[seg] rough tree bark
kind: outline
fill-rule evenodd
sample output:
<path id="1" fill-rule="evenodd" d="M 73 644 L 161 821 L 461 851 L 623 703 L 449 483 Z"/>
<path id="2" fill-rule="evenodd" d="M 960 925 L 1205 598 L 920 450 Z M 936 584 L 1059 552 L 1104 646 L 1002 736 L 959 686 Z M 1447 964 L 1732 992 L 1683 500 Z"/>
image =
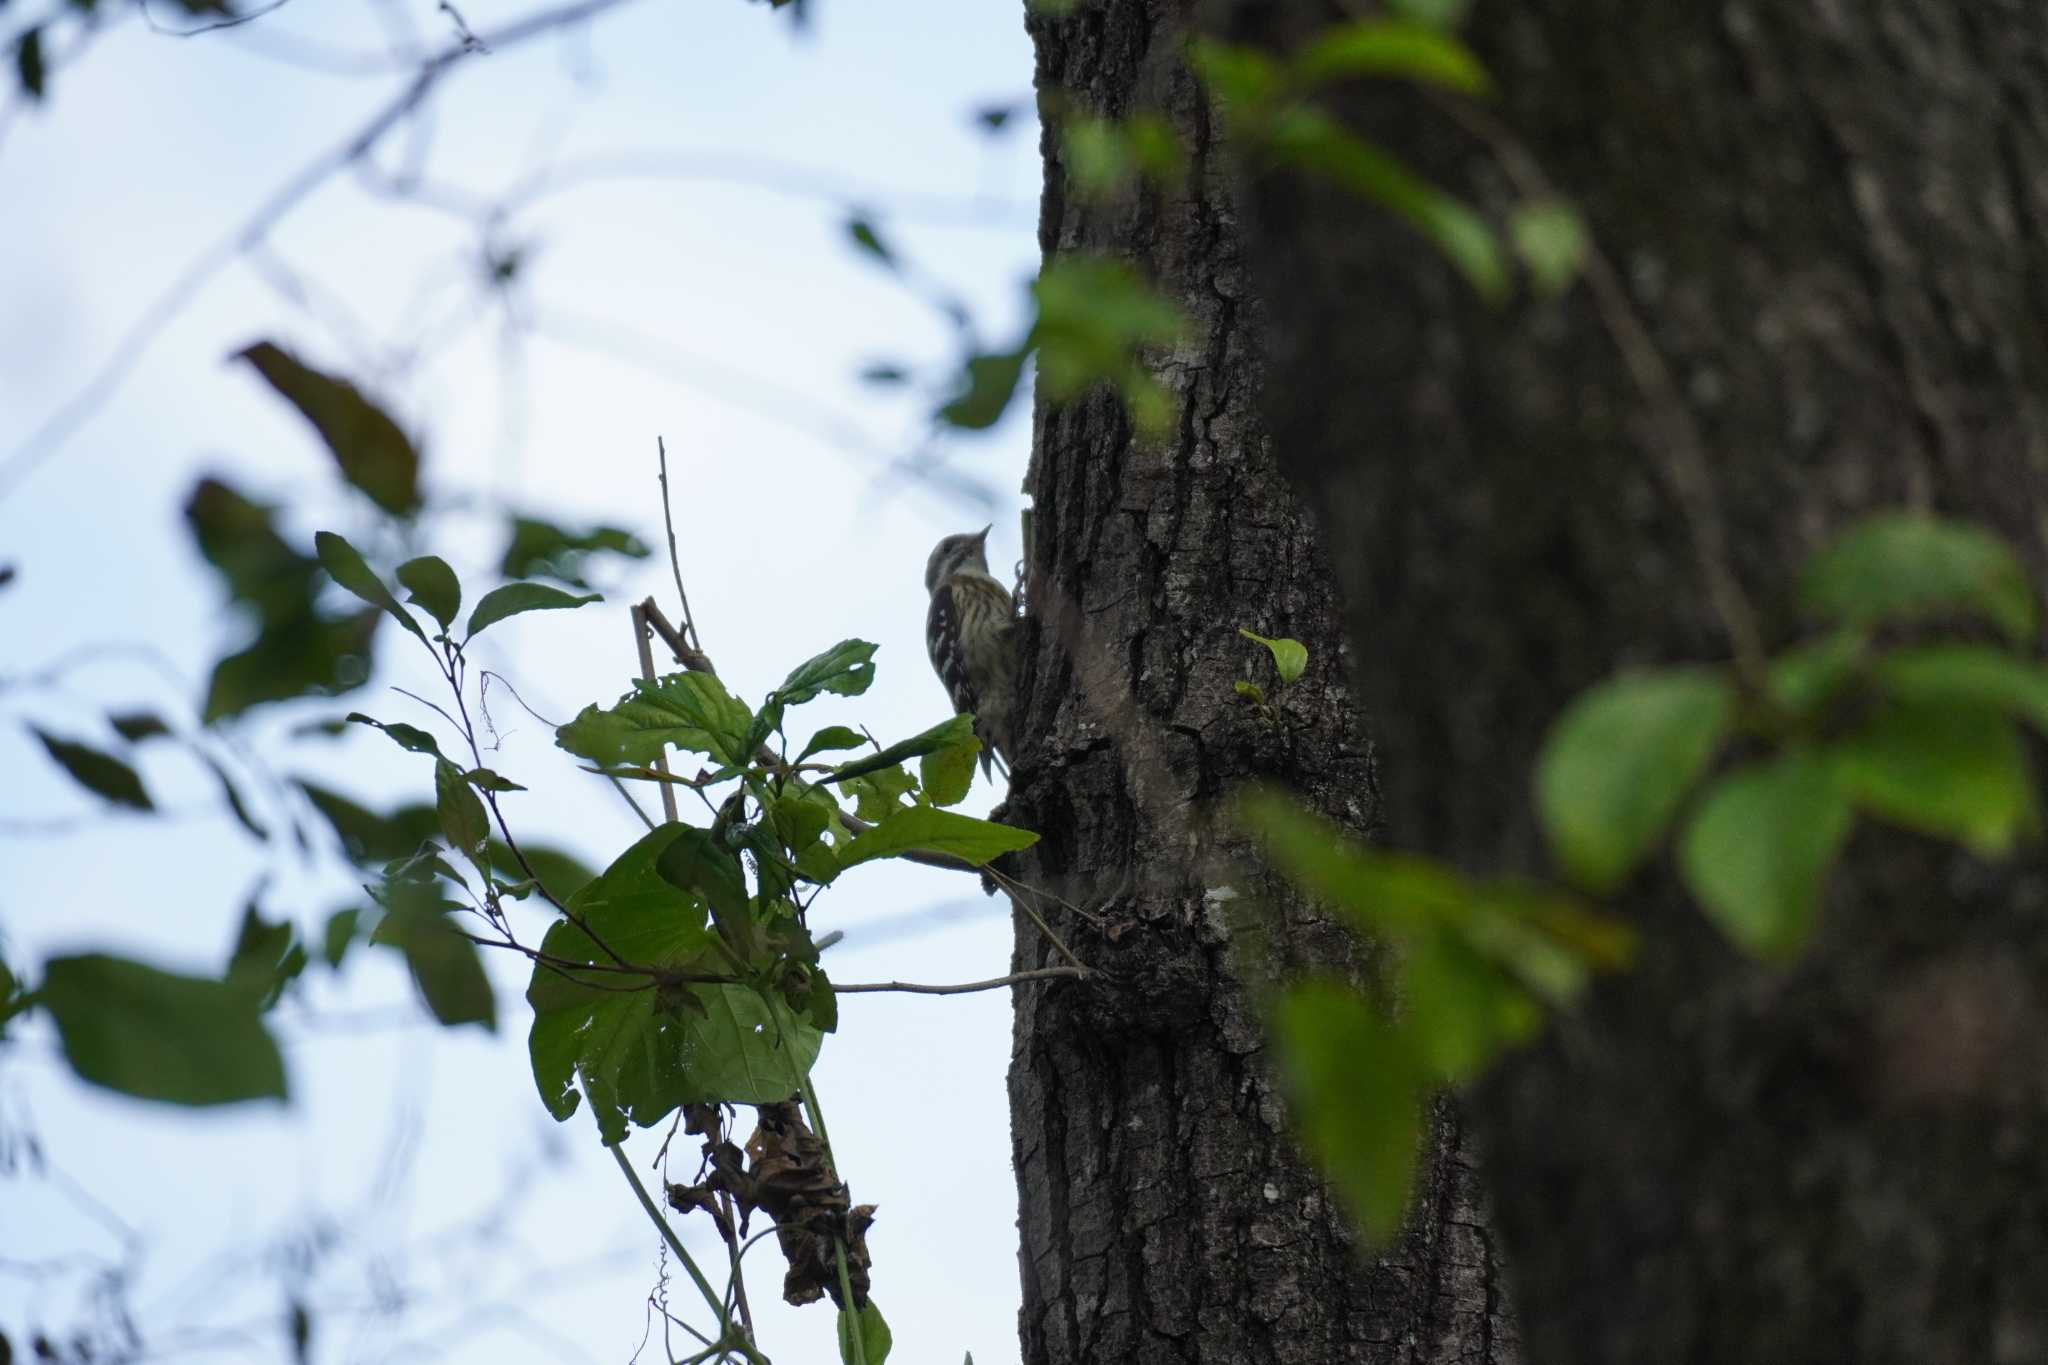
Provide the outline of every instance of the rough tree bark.
<path id="1" fill-rule="evenodd" d="M 1285 781 L 1361 832 L 1378 818 L 1374 768 L 1343 679 L 1341 621 L 1324 552 L 1280 470 L 1259 408 L 1264 382 L 1237 223 L 1207 106 L 1180 59 L 1190 4 L 1117 0 L 1032 16 L 1047 165 L 1040 240 L 1047 256 L 1098 250 L 1135 263 L 1180 302 L 1197 325 L 1158 372 L 1180 401 L 1178 425 L 1164 438 L 1135 434 L 1106 395 L 1036 412 L 1021 754 L 1011 785 L 1011 817 L 1042 835 L 1020 873 L 1085 910 L 1056 919 L 1099 978 L 1019 989 L 1010 1087 L 1021 1206 L 1024 1359 L 1031 1365 L 1089 1361 L 1320 1365 L 1458 1361 L 1503 1365 L 1518 1358 L 1485 1235 L 1470 1152 L 1451 1109 L 1437 1112 L 1420 1209 L 1405 1237 L 1382 1260 L 1361 1259 L 1346 1220 L 1293 1147 L 1260 1047 L 1258 984 L 1301 966 L 1355 967 L 1356 947 L 1275 885 L 1246 879 L 1220 805 L 1244 782 Z M 1191 159 L 1185 186 L 1086 201 L 1068 191 L 1058 131 L 1072 110 L 1117 117 L 1142 109 L 1169 117 Z M 1237 678 L 1273 683 L 1271 661 L 1238 627 L 1305 641 L 1312 666 L 1266 720 L 1234 693 Z M 1019 921 L 1018 968 L 1058 962 L 1035 929 Z"/>
<path id="2" fill-rule="evenodd" d="M 1769 972 L 1734 955 L 1658 868 L 1622 898 L 1646 929 L 1647 959 L 1471 1097 L 1531 1359 L 1540 1362 L 2033 1362 L 2048 1356 L 2048 1189 L 2039 1162 L 2048 1134 L 2048 885 L 2037 853 L 1996 869 L 1905 834 L 1866 829 L 1833 884 L 1817 946 L 1794 971 Z M 1774 646 L 1797 636 L 1790 587 L 1801 559 L 1862 511 L 1905 504 L 1992 524 L 2042 569 L 2048 498 L 2048 6 L 1995 0 L 1881 0 L 1659 5 L 1620 0 L 1480 0 L 1466 30 L 1503 91 L 1493 115 L 1587 214 L 1707 450 L 1726 555 Z M 1690 524 L 1667 483 L 1669 428 L 1633 384 L 1587 291 L 1489 313 L 1425 247 L 1347 194 L 1268 174 L 1243 195 L 1245 261 L 1268 327 L 1266 410 L 1282 463 L 1315 505 L 1343 587 L 1356 676 L 1382 764 L 1388 836 L 1476 871 L 1542 868 L 1527 779 L 1544 729 L 1570 698 L 1620 664 L 1724 658 L 1730 645 L 1707 605 Z M 1437 179 L 1498 209 L 1510 196 L 1497 147 L 1434 103 L 1382 87 L 1346 95 L 1351 120 Z M 1285 47 L 1340 13 L 1333 3 L 1227 0 L 1212 17 L 1228 36 Z"/>

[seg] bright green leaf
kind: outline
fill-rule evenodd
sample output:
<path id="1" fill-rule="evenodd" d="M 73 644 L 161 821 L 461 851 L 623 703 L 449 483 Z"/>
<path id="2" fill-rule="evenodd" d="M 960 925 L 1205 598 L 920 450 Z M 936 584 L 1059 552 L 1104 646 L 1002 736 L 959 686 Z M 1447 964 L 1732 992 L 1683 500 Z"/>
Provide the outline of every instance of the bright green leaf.
<path id="1" fill-rule="evenodd" d="M 1983 857 L 2003 856 L 2022 834 L 2032 832 L 2037 823 L 2032 786 L 2019 733 L 2006 717 L 1991 707 L 1949 703 L 1934 705 L 1903 703 L 1879 710 L 1860 731 L 1839 742 L 1833 751 L 1845 792 L 1861 810 L 1906 827 L 1958 840 Z"/>
<path id="2" fill-rule="evenodd" d="M 798 705 L 810 701 L 822 692 L 855 697 L 866 692 L 874 677 L 872 658 L 878 645 L 850 638 L 798 665 L 775 691 L 776 698 L 788 705 Z"/>
<path id="3" fill-rule="evenodd" d="M 1899 650 L 1879 660 L 1873 672 L 1878 684 L 1887 694 L 1906 702 L 1935 706 L 1990 707 L 2025 720 L 2042 734 L 2048 734 L 2048 667 L 1998 649 L 1973 644 L 1940 644 Z"/>
<path id="4" fill-rule="evenodd" d="M 1976 526 L 1908 513 L 1886 513 L 1869 517 L 1847 530 L 1810 560 L 1802 577 L 1801 600 L 1808 609 L 1855 626 L 1918 619 L 1939 613 L 1968 612 L 1990 619 L 2014 644 L 2030 645 L 2038 632 L 2038 599 L 2021 560 L 2003 540 Z"/>
<path id="5" fill-rule="evenodd" d="M 1852 830 L 1854 811 L 1824 756 L 1796 749 L 1765 762 L 1748 764 L 1708 787 L 1679 844 L 1680 867 L 1687 884 L 1712 919 L 1736 945 L 1760 957 L 1783 961 L 1795 956 L 1810 938 L 1827 874 Z"/>
<path id="6" fill-rule="evenodd" d="M 467 637 L 472 638 L 490 626 L 511 616 L 537 610 L 568 609 L 603 600 L 600 594 L 575 595 L 544 584 L 522 582 L 506 584 L 489 592 L 479 601 L 468 622 Z"/>
<path id="7" fill-rule="evenodd" d="M 1236 680 L 1233 685 L 1235 693 L 1257 705 L 1264 706 L 1266 701 L 1263 691 L 1257 685 L 1245 680 Z"/>
<path id="8" fill-rule="evenodd" d="M 840 1308 L 837 1319 L 838 1340 L 842 1365 L 882 1365 L 894 1344 L 891 1332 L 876 1306 L 870 1299 L 855 1312 L 848 1308 Z"/>
<path id="9" fill-rule="evenodd" d="M 79 785 L 114 804 L 142 811 L 154 811 L 154 805 L 137 773 L 129 764 L 99 749 L 51 735 L 34 726 L 29 727 L 49 756 Z"/>
<path id="10" fill-rule="evenodd" d="M 749 987 L 697 983 L 634 989 L 632 979 L 613 972 L 536 968 L 526 994 L 536 1013 L 529 1043 L 535 1078 L 545 1104 L 558 1120 L 571 1116 L 579 1105 L 579 1084 L 594 1106 L 607 1143 L 623 1139 L 628 1121 L 648 1127 L 686 1103 L 715 1100 L 755 1104 L 787 1098 L 816 1057 L 822 1035 L 800 1024 L 793 1026 L 788 1053 L 762 998 Z M 660 969 L 714 972 L 727 971 L 709 926 L 705 904 L 659 876 L 657 860 L 685 826 L 667 824 L 644 837 L 571 899 L 570 906 L 611 951 L 632 962 Z M 556 959 L 610 967 L 615 959 L 574 923 L 563 920 L 550 929 L 541 947 Z"/>
<path id="11" fill-rule="evenodd" d="M 1812 719 L 1841 692 L 1867 660 L 1868 637 L 1860 630 L 1840 630 L 1818 640 L 1786 650 L 1770 663 L 1769 682 L 1772 698 L 1792 716 Z"/>
<path id="12" fill-rule="evenodd" d="M 979 740 L 970 734 L 963 742 L 922 755 L 919 760 L 920 784 L 927 800 L 932 806 L 949 807 L 965 799 L 971 787 L 977 760 L 981 747 Z"/>
<path id="13" fill-rule="evenodd" d="M 1403 78 L 1468 95 L 1486 94 L 1491 85 L 1483 66 L 1463 43 L 1433 25 L 1399 19 L 1362 19 L 1324 27 L 1292 60 L 1292 74 L 1298 82 L 1314 85 L 1351 76 Z"/>
<path id="14" fill-rule="evenodd" d="M 1550 298 L 1562 293 L 1577 279 L 1590 247 L 1585 221 L 1574 207 L 1562 200 L 1544 198 L 1526 200 L 1514 209 L 1508 223 L 1508 237 L 1539 295 Z"/>
<path id="15" fill-rule="evenodd" d="M 827 782 L 839 782 L 897 766 L 911 758 L 962 744 L 973 737 L 973 716 L 957 714 L 947 720 L 916 736 L 839 766 Z"/>
<path id="16" fill-rule="evenodd" d="M 185 1105 L 210 1105 L 287 1096 L 281 1053 L 264 1028 L 250 993 L 230 983 L 175 974 L 112 956 L 93 954 L 48 960 L 36 998 L 56 1023 L 65 1055 L 76 1073 L 88 1082 L 139 1098 Z"/>
<path id="17" fill-rule="evenodd" d="M 459 581 L 451 567 L 440 557 L 427 555 L 408 560 L 396 570 L 397 580 L 410 592 L 409 600 L 427 609 L 445 631 L 451 626 L 460 606 L 462 593 Z"/>
<path id="18" fill-rule="evenodd" d="M 1380 1018 L 1371 1003 L 1338 982 L 1317 980 L 1293 986 L 1279 1000 L 1272 1033 L 1288 1084 L 1294 1114 L 1308 1148 L 1371 1240 L 1384 1245 L 1399 1230 L 1409 1202 L 1421 1138 L 1422 1106 L 1430 1080 L 1406 1036 Z"/>
<path id="19" fill-rule="evenodd" d="M 1289 684 L 1297 680 L 1305 670 L 1308 662 L 1308 650 L 1300 642 L 1289 638 L 1270 639 L 1240 627 L 1239 634 L 1268 648 L 1271 653 L 1280 679 L 1283 684 Z"/>
<path id="20" fill-rule="evenodd" d="M 1252 47 L 1230 44 L 1206 38 L 1197 38 L 1189 44 L 1189 59 L 1204 84 L 1237 116 L 1256 116 L 1281 90 L 1284 77 L 1278 64 L 1269 54 Z"/>
<path id="21" fill-rule="evenodd" d="M 914 850 L 951 855 L 980 866 L 1005 853 L 1031 846 L 1039 840 L 1036 833 L 929 807 L 903 807 L 893 811 L 877 825 L 856 835 L 839 855 L 842 869 L 875 859 Z"/>
<path id="22" fill-rule="evenodd" d="M 703 672 L 681 672 L 665 676 L 653 683 L 635 679 L 634 690 L 609 709 L 590 706 L 557 732 L 557 746 L 604 767 L 623 765 L 648 766 L 669 746 L 709 755 L 724 765 L 744 766 L 753 756 L 745 741 L 755 720 L 749 708 L 731 696 L 715 675 Z"/>
<path id="23" fill-rule="evenodd" d="M 1483 299 L 1498 303 L 1508 292 L 1509 278 L 1501 246 L 1492 229 L 1479 214 L 1453 196 L 1422 179 L 1392 155 L 1353 134 L 1320 109 L 1297 105 L 1275 124 L 1268 141 L 1273 153 L 1286 163 L 1317 172 L 1388 209 L 1433 243 Z"/>
<path id="24" fill-rule="evenodd" d="M 867 737 L 860 732 L 843 726 L 829 726 L 820 730 L 807 742 L 796 761 L 800 763 L 811 756 L 820 752 L 844 750 L 862 747 L 868 742 Z"/>
<path id="25" fill-rule="evenodd" d="M 1702 668 L 1626 672 L 1594 687 L 1572 703 L 1552 727 L 1538 761 L 1536 800 L 1553 855 L 1573 881 L 1602 894 L 1618 887 L 1652 849 L 1727 737 L 1734 711 L 1734 689 L 1722 675 Z"/>

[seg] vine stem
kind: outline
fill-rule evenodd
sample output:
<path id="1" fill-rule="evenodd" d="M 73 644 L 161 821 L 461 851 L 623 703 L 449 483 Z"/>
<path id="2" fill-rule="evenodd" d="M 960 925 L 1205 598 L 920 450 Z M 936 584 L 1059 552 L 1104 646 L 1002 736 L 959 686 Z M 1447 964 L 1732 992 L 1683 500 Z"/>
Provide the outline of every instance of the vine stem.
<path id="1" fill-rule="evenodd" d="M 652 1199 L 644 1184 L 626 1157 L 621 1144 L 612 1144 L 609 1149 L 640 1203 L 670 1249 L 684 1266 L 704 1299 L 717 1316 L 720 1328 L 720 1350 L 736 1338 L 731 1317 L 725 1310 L 723 1298 L 715 1292 L 702 1272 Z M 760 1355 L 751 1342 L 740 1337 L 736 1348 L 756 1365 L 767 1365 L 766 1358 Z"/>

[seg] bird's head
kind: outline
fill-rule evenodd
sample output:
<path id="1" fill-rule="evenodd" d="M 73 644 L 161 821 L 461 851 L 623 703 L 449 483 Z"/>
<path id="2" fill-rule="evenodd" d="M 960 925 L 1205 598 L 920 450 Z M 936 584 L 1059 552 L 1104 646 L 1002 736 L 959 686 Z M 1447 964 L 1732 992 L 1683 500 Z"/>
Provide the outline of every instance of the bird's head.
<path id="1" fill-rule="evenodd" d="M 937 543 L 928 560 L 925 581 L 928 592 L 951 575 L 966 569 L 988 572 L 985 552 L 986 541 L 993 524 L 978 532 L 949 535 Z"/>

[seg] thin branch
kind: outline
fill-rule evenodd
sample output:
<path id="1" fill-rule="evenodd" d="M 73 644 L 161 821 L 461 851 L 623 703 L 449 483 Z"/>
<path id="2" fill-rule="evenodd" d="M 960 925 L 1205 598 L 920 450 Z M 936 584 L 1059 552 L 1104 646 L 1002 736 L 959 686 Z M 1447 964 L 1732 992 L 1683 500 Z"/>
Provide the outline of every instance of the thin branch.
<path id="1" fill-rule="evenodd" d="M 681 570 L 674 527 L 664 438 L 657 435 L 659 481 L 670 562 L 682 609 L 684 633 L 691 646 L 701 654 L 701 638 L 695 626 Z M 643 661 L 648 669 L 648 677 L 652 682 L 651 663 L 648 659 L 643 633 L 642 638 Z"/>
<path id="2" fill-rule="evenodd" d="M 629 610 L 643 679 L 651 685 L 656 677 L 644 608 L 636 605 Z M 679 823 L 679 814 L 666 755 L 666 745 L 656 751 L 653 760 L 654 773 L 660 778 L 660 794 L 665 820 L 671 824 Z M 671 529 L 670 543 L 673 554 L 673 533 Z M 617 783 L 619 777 L 613 775 L 612 780 Z M 666 494 L 665 471 L 663 485 Z M 666 512 L 666 499 L 664 495 L 664 509 Z"/>
<path id="3" fill-rule="evenodd" d="M 833 983 L 832 989 L 837 994 L 882 993 L 890 992 L 932 995 L 955 995 L 999 989 L 1030 981 L 1057 979 L 1086 979 L 1093 974 L 1085 968 L 1072 966 L 1036 969 L 978 982 L 943 985 L 918 984 L 895 981 L 876 983 L 845 984 Z"/>

